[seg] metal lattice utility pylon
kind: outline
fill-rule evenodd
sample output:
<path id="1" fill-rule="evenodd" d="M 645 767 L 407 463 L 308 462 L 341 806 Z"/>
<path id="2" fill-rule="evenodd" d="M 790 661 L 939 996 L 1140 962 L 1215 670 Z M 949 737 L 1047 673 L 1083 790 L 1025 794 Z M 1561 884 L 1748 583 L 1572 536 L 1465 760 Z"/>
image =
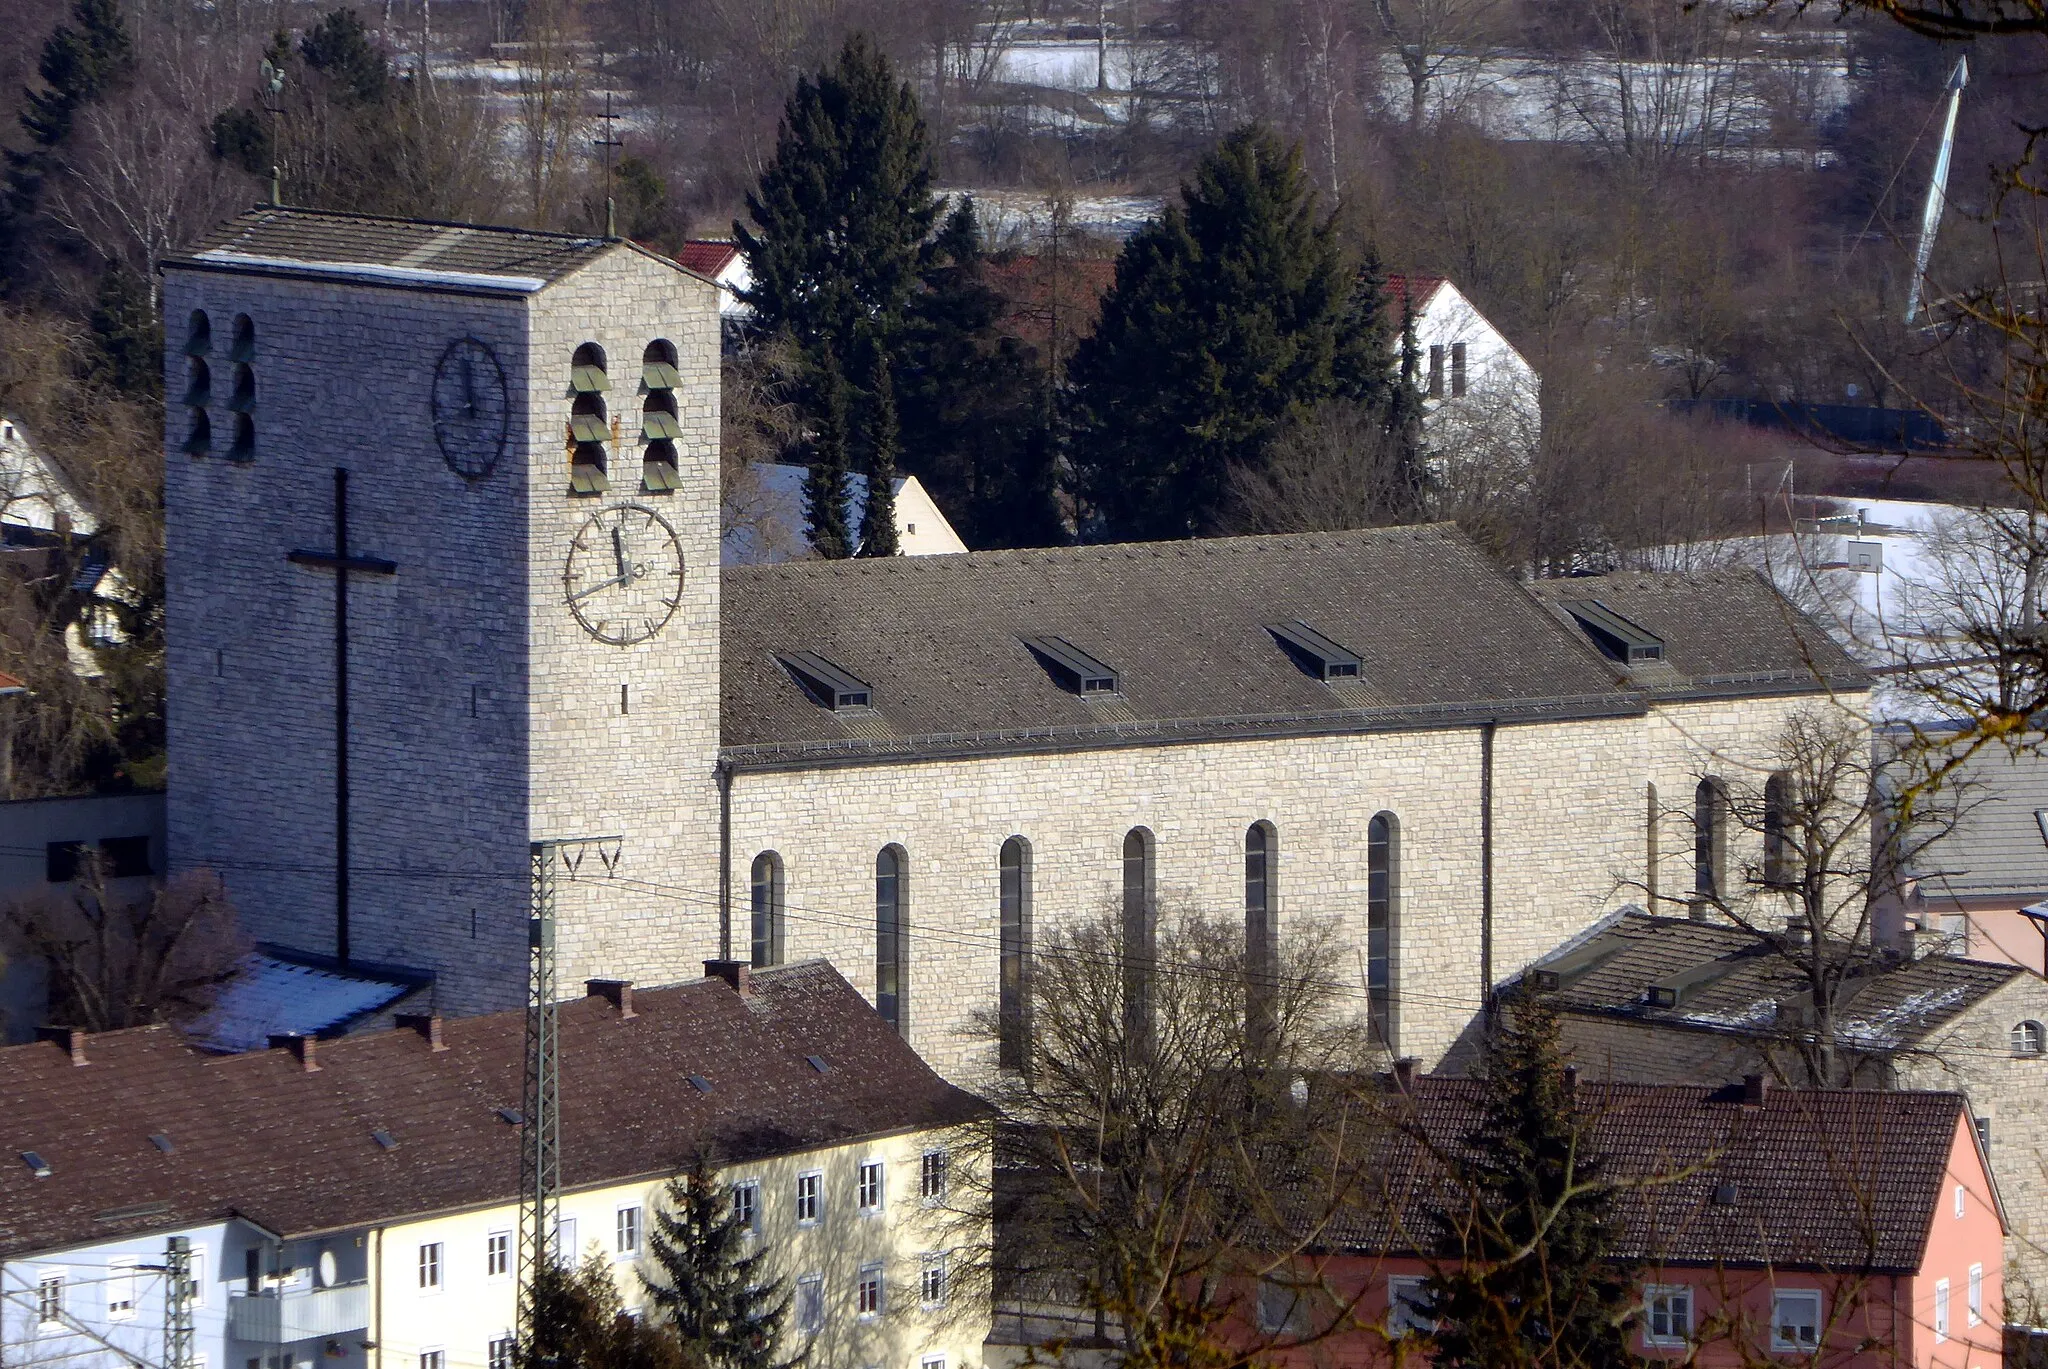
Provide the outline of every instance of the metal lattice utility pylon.
<path id="1" fill-rule="evenodd" d="M 194 1308 L 196 1289 L 193 1277 L 191 1241 L 187 1236 L 168 1237 L 165 1262 L 164 1315 L 164 1369 L 196 1369 Z"/>
<path id="2" fill-rule="evenodd" d="M 533 1328 L 533 1294 L 540 1273 L 552 1257 L 550 1247 L 558 1214 L 560 1170 L 558 1025 L 555 970 L 555 883 L 559 852 L 557 842 L 534 842 L 530 847 L 529 985 L 525 1045 L 525 1073 L 522 1116 L 518 1298 L 519 1333 L 522 1345 L 530 1347 Z"/>

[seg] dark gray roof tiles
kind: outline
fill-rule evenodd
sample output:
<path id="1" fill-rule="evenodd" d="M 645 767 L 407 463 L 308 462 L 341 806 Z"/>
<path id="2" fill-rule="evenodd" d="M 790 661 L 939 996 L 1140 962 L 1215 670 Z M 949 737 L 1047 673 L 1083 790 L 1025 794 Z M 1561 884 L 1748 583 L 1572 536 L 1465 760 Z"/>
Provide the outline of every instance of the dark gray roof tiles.
<path id="1" fill-rule="evenodd" d="M 2048 842 L 2036 812 L 2048 811 L 2048 758 L 2033 754 L 2017 755 L 1995 746 L 1980 750 L 1943 783 L 1943 795 L 1953 800 L 1954 828 L 1915 854 L 1912 873 L 1919 881 L 1920 892 L 1930 901 L 1996 899 L 2027 903 L 2048 897 Z"/>
<path id="2" fill-rule="evenodd" d="M 814 764 L 907 754 L 969 754 L 1278 734 L 1290 735 L 1642 712 L 1647 696 L 1568 619 L 1553 615 L 1450 524 L 1359 531 L 728 568 L 723 575 L 723 745 L 739 765 Z M 1663 632 L 1694 669 L 1773 674 L 1768 689 L 1821 688 L 1809 672 L 1802 685 L 1787 673 L 1806 631 L 1759 581 L 1691 582 L 1664 592 Z M 873 717 L 839 718 L 810 699 L 775 658 L 793 651 L 814 652 L 874 687 Z M 1323 681 L 1269 629 L 1295 620 L 1359 655 L 1358 677 Z M 1116 673 L 1115 694 L 1083 695 L 1028 647 L 1025 638 L 1061 638 Z M 1726 598 L 1736 624 L 1715 623 L 1714 605 Z"/>

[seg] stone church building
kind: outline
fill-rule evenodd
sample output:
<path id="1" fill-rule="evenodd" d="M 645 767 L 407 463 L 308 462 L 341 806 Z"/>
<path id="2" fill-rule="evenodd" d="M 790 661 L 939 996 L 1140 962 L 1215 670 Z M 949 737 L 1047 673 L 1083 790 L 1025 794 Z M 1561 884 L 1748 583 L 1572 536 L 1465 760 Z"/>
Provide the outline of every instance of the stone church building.
<path id="1" fill-rule="evenodd" d="M 1698 876 L 1691 798 L 1704 775 L 1756 778 L 1789 712 L 1859 699 L 1868 678 L 1754 576 L 1615 576 L 1520 586 L 1449 526 L 719 569 L 719 291 L 712 282 L 625 242 L 263 207 L 165 265 L 171 862 L 220 871 L 255 937 L 299 950 L 432 972 L 444 1012 L 501 1010 L 525 995 L 530 842 L 564 841 L 559 981 L 692 979 L 706 958 L 831 959 L 941 1071 L 966 1081 L 999 1063 L 982 1020 L 1014 1010 L 1034 936 L 1064 920 L 1131 908 L 1140 927 L 1184 907 L 1244 918 L 1254 937 L 1306 918 L 1338 921 L 1352 962 L 1340 967 L 1397 1052 L 1435 1061 L 1496 985 L 1621 903 L 1683 893 Z M 1738 830 L 1705 844 L 1714 863 L 1740 861 Z"/>

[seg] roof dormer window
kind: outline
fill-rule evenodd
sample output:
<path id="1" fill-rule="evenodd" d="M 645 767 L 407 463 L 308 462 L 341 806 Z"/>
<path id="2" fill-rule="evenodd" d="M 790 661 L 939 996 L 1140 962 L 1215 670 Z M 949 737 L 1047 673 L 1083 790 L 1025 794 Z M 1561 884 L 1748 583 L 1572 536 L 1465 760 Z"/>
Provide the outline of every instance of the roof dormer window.
<path id="1" fill-rule="evenodd" d="M 1353 652 L 1318 632 L 1299 619 L 1268 625 L 1267 629 L 1299 665 L 1315 678 L 1327 682 L 1338 679 L 1357 679 L 1360 673 L 1360 658 Z"/>
<path id="2" fill-rule="evenodd" d="M 1035 636 L 1020 639 L 1064 688 L 1081 695 L 1118 693 L 1121 681 L 1116 671 L 1062 636 Z"/>
<path id="3" fill-rule="evenodd" d="M 801 651 L 779 654 L 776 659 L 815 702 L 834 711 L 872 707 L 873 692 L 870 686 L 817 653 Z"/>
<path id="4" fill-rule="evenodd" d="M 1562 600 L 1560 605 L 1603 653 L 1611 659 L 1630 665 L 1664 660 L 1665 643 L 1662 639 L 1616 612 L 1599 600 Z"/>

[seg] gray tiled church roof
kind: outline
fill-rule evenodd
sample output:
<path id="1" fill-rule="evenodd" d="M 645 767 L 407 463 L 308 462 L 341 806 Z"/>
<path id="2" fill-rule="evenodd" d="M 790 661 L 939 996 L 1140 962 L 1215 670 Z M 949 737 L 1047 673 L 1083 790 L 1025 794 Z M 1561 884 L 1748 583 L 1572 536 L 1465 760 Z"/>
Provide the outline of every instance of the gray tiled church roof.
<path id="1" fill-rule="evenodd" d="M 1943 785 L 1957 809 L 1952 830 L 1915 855 L 1911 872 L 1919 881 L 1920 892 L 1930 900 L 1997 898 L 2024 904 L 2048 896 L 2048 849 L 2037 813 L 2048 810 L 2048 761 L 2033 753 L 2016 755 L 1996 745 L 1977 752 Z"/>
<path id="2" fill-rule="evenodd" d="M 291 263 L 365 267 L 415 273 L 423 280 L 433 274 L 485 276 L 548 284 L 567 276 L 618 244 L 597 237 L 310 210 L 285 206 L 260 206 L 214 227 L 171 265 Z"/>
<path id="3" fill-rule="evenodd" d="M 892 754 L 969 754 L 1261 735 L 1284 735 L 1640 712 L 1646 696 L 1573 627 L 1544 608 L 1450 524 L 1421 527 L 727 569 L 723 579 L 723 743 L 738 764 L 809 764 Z M 1670 597 L 1674 633 L 1711 620 L 1714 602 L 1728 598 L 1739 610 L 1738 624 L 1685 651 L 1688 667 L 1719 676 L 1775 672 L 1792 653 L 1793 627 L 1754 602 L 1771 591 L 1754 581 L 1679 585 Z M 810 651 L 873 688 L 873 711 L 830 710 L 813 701 L 777 657 Z M 1116 692 L 1086 696 L 1059 682 L 1022 639 L 1057 636 L 1117 672 Z M 1295 619 L 1359 657 L 1358 678 L 1324 682 L 1302 667 L 1268 628 Z M 1819 688 L 1811 675 L 1776 682 L 1780 689 Z"/>

